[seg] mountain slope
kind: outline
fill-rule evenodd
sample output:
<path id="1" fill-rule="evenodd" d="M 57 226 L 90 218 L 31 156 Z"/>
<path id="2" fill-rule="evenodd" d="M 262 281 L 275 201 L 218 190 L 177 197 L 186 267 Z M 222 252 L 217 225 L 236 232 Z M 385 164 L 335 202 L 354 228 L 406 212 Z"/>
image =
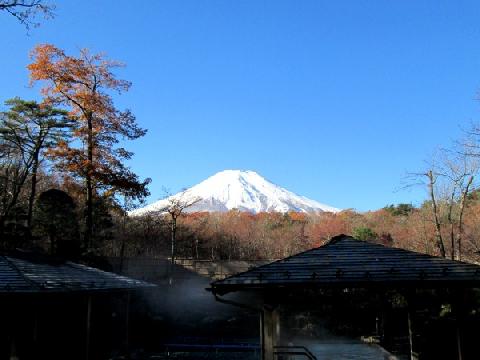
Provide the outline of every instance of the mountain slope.
<path id="1" fill-rule="evenodd" d="M 163 211 L 173 202 L 189 203 L 198 200 L 195 204 L 187 209 L 188 212 L 204 211 L 213 212 L 223 212 L 233 209 L 255 213 L 264 212 L 286 212 L 290 211 L 303 212 L 338 212 L 338 209 L 295 194 L 268 181 L 254 171 L 226 170 L 218 173 L 198 184 L 182 192 L 131 212 L 130 215 L 140 215 L 150 212 Z"/>

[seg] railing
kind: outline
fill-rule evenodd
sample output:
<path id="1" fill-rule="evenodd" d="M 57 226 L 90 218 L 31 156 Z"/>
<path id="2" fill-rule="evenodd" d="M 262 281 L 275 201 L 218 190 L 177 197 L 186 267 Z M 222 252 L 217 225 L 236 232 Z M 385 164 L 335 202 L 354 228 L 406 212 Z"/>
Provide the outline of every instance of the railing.
<path id="1" fill-rule="evenodd" d="M 258 344 L 245 343 L 231 344 L 193 344 L 171 343 L 169 344 L 164 344 L 164 351 L 163 355 L 169 357 L 172 353 L 183 352 L 213 352 L 217 353 L 226 352 L 250 352 L 257 353 L 261 350 Z M 284 359 L 288 359 L 292 356 L 302 356 L 309 360 L 317 360 L 316 356 L 307 348 L 304 346 L 274 346 L 274 354 L 277 358 Z M 160 356 L 151 355 L 150 359 L 160 358 Z"/>
<path id="2" fill-rule="evenodd" d="M 259 344 L 249 343 L 236 343 L 232 344 L 220 343 L 216 344 L 210 343 L 203 344 L 195 343 L 171 343 L 163 345 L 164 351 L 160 354 L 150 354 L 149 359 L 161 359 L 170 358 L 172 355 L 180 353 L 213 353 L 217 354 L 226 353 L 246 353 L 250 352 L 256 354 L 260 354 L 260 348 Z"/>
<path id="3" fill-rule="evenodd" d="M 274 355 L 279 356 L 305 356 L 307 359 L 312 360 L 317 360 L 317 359 L 309 349 L 304 346 L 275 346 L 274 349 Z"/>
<path id="4" fill-rule="evenodd" d="M 258 344 L 250 344 L 247 343 L 243 344 L 164 344 L 164 350 L 166 353 L 175 352 L 257 352 L 260 348 Z"/>

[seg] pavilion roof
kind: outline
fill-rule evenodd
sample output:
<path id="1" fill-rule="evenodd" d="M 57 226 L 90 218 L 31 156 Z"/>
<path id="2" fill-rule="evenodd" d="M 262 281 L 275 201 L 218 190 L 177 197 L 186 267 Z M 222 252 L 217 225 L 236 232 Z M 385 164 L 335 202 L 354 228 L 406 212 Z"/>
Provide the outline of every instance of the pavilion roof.
<path id="1" fill-rule="evenodd" d="M 148 283 L 83 265 L 67 261 L 57 260 L 41 256 L 29 256 L 25 254 L 19 257 L 7 256 L 6 255 L 0 256 L 0 293 L 52 293 L 82 291 L 101 291 L 122 290 L 124 291 L 155 286 Z"/>
<path id="2" fill-rule="evenodd" d="M 324 245 L 250 270 L 212 283 L 212 290 L 217 293 L 226 293 L 237 290 L 298 287 L 316 287 L 320 288 L 337 287 L 368 287 L 372 286 L 391 287 L 419 287 L 458 286 L 480 287 L 480 266 L 459 261 L 455 261 L 397 248 L 388 247 L 378 244 L 358 240 L 346 235 L 339 235 Z"/>

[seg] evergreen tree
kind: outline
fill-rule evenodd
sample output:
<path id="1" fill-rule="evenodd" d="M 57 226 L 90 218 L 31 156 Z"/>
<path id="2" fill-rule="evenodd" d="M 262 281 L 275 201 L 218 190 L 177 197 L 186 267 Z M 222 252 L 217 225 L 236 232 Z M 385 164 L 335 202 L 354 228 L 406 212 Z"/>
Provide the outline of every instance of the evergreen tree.
<path id="1" fill-rule="evenodd" d="M 4 175 L 9 172 L 9 177 L 5 178 L 2 205 L 0 212 L 0 229 L 12 210 L 17 204 L 20 195 L 29 177 L 32 179 L 28 197 L 27 226 L 31 227 L 33 205 L 35 200 L 37 181 L 37 174 L 40 163 L 47 150 L 61 141 L 65 142 L 67 138 L 67 130 L 71 123 L 66 111 L 44 104 L 40 104 L 34 101 L 26 101 L 19 98 L 15 98 L 5 101 L 10 110 L 0 113 L 0 141 L 5 150 L 2 163 Z"/>
<path id="2" fill-rule="evenodd" d="M 354 229 L 353 230 L 353 237 L 359 240 L 368 241 L 376 240 L 378 237 L 377 233 L 376 233 L 371 229 L 367 227 L 359 227 Z"/>
<path id="3" fill-rule="evenodd" d="M 56 189 L 50 189 L 40 194 L 35 205 L 34 230 L 36 235 L 48 237 L 50 254 L 73 256 L 78 255 L 79 247 L 79 241 L 78 224 L 76 210 L 76 206 L 72 198 L 66 192 Z"/>

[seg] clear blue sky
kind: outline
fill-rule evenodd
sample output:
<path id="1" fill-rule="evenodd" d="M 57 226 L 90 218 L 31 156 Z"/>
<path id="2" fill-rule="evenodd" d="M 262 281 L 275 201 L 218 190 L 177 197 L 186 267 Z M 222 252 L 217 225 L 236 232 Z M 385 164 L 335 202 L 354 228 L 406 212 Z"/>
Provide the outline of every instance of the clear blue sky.
<path id="1" fill-rule="evenodd" d="M 290 190 L 339 208 L 376 209 L 389 203 L 408 202 L 418 203 L 426 196 L 423 190 L 398 191 L 406 172 L 424 168 L 424 161 L 436 148 L 450 144 L 470 122 L 480 120 L 480 102 L 476 100 L 480 86 L 480 3 L 476 1 L 389 1 L 253 0 L 225 1 L 191 0 L 153 1 L 57 0 L 57 17 L 28 33 L 9 14 L 1 14 L 0 101 L 15 96 L 38 99 L 38 89 L 28 89 L 28 52 L 37 43 L 52 43 L 75 55 L 81 46 L 105 52 L 112 58 L 126 62 L 127 67 L 118 72 L 119 76 L 134 82 L 131 91 L 115 99 L 119 106 L 132 108 L 141 126 L 150 129 L 147 136 L 128 145 L 137 154 L 130 165 L 140 176 L 153 178 L 151 202 L 161 197 L 163 185 L 173 191 L 190 186 L 223 169 L 251 169 Z"/>

